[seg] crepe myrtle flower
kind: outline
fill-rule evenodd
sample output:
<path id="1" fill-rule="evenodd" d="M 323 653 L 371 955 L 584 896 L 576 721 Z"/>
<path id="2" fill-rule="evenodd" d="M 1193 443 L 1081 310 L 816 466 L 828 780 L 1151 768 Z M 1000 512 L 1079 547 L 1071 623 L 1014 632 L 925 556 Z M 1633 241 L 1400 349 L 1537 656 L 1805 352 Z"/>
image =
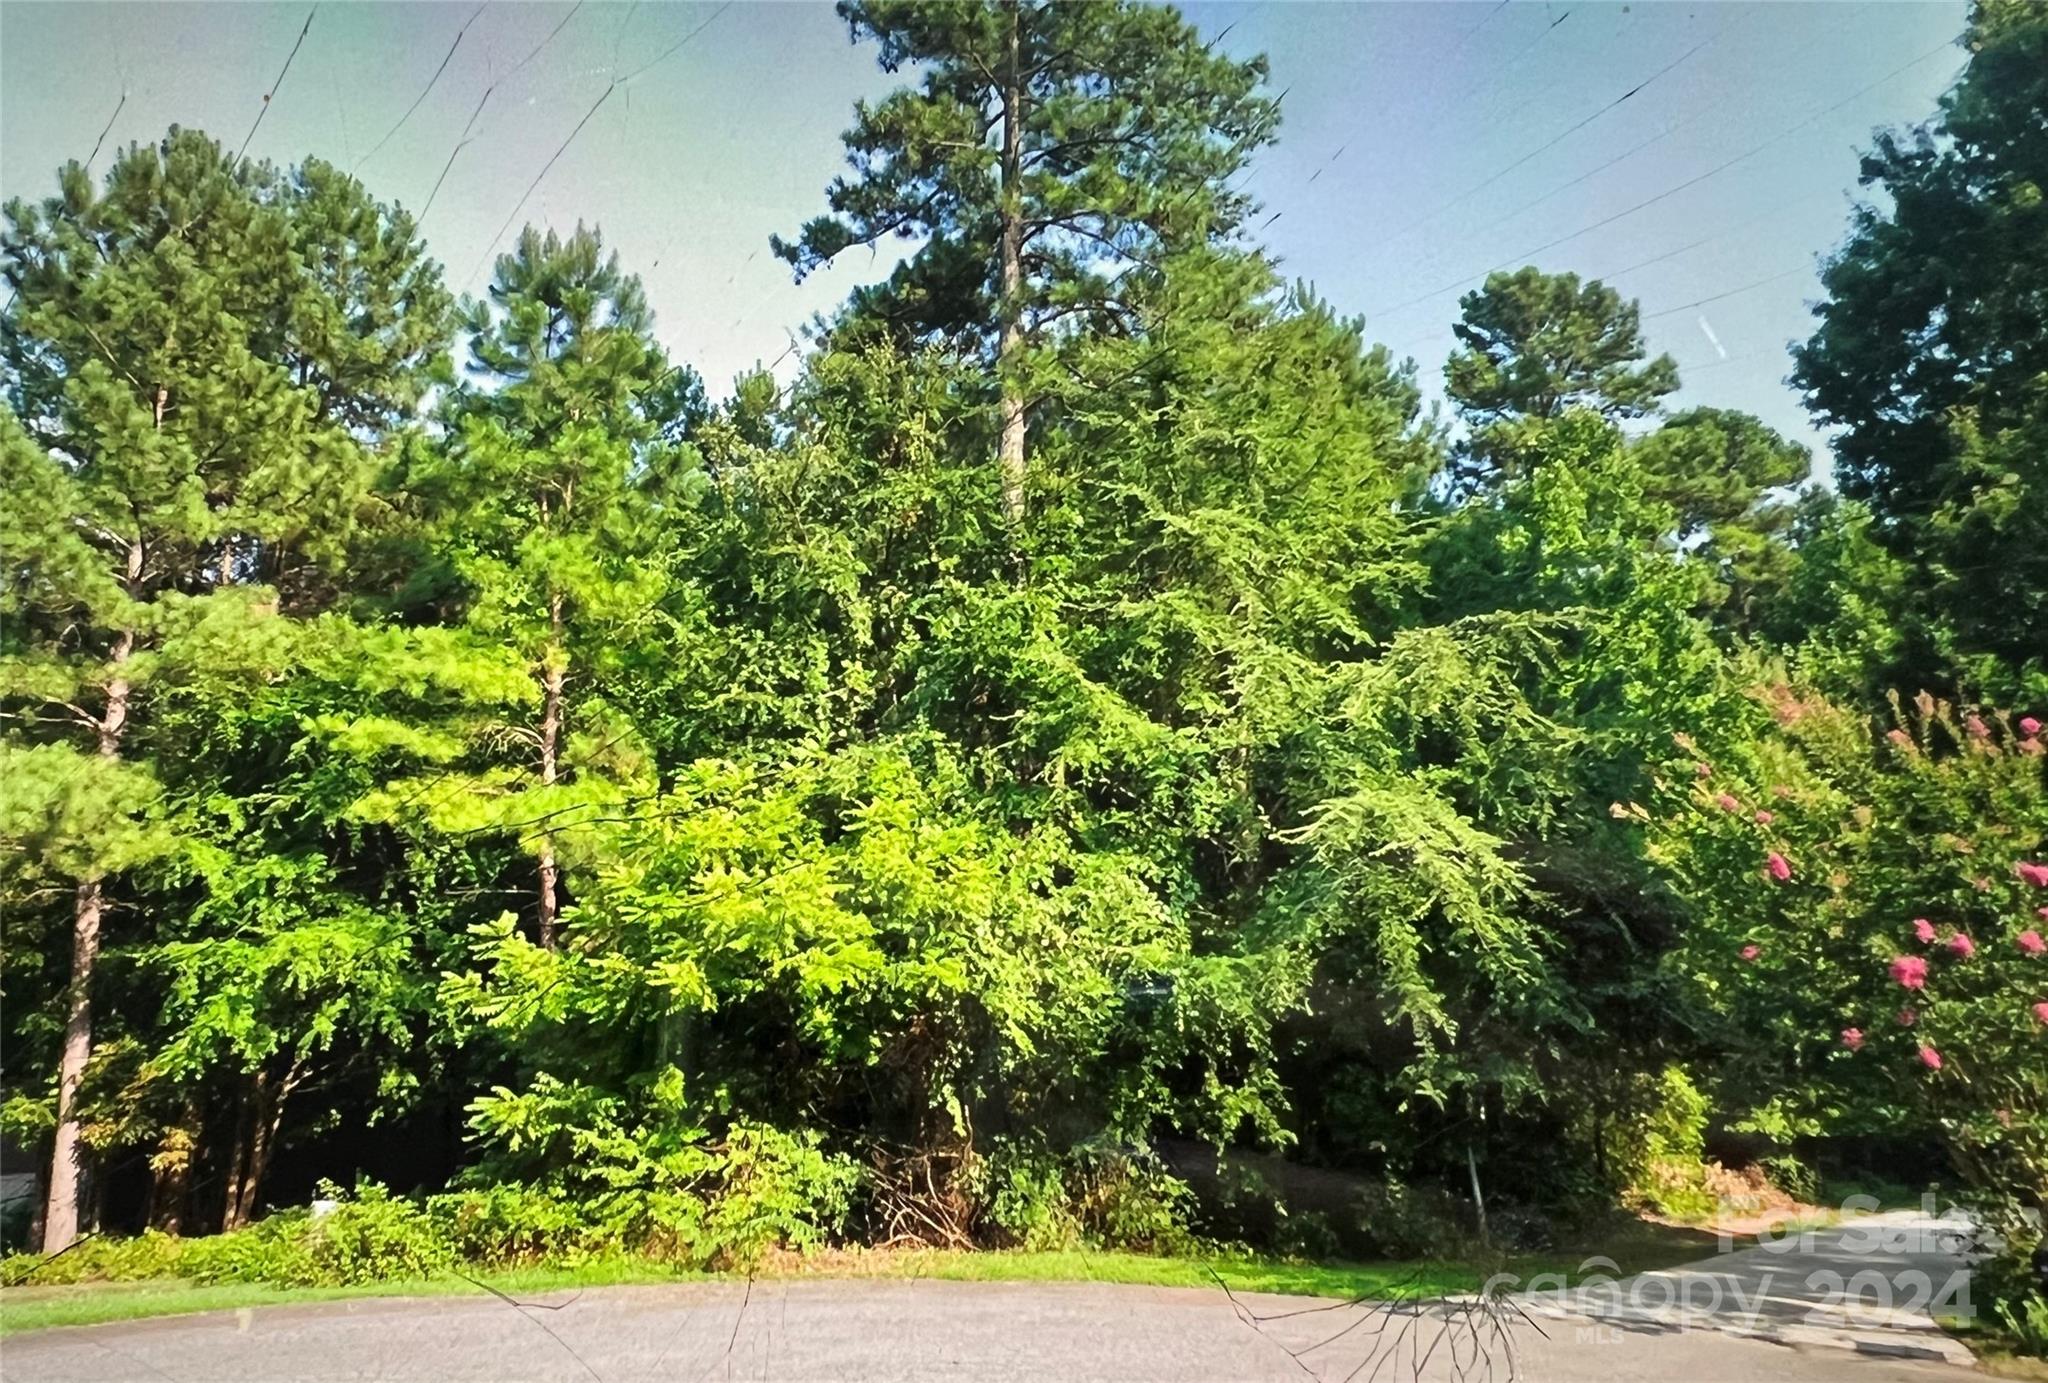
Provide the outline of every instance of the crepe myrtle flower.
<path id="1" fill-rule="evenodd" d="M 1929 943 L 1935 940 L 1936 932 L 1930 920 L 1923 917 L 1914 919 L 1913 928 L 1916 939 L 1923 943 Z"/>
<path id="2" fill-rule="evenodd" d="M 1958 932 L 1949 938 L 1948 945 L 1950 950 L 1959 958 L 1966 959 L 1972 956 L 1976 948 L 1972 939 L 1966 933 Z"/>
<path id="3" fill-rule="evenodd" d="M 2036 887 L 2048 887 L 2048 865 L 2034 862 L 2020 862 L 2015 867 L 2016 874 L 2025 882 Z"/>
<path id="4" fill-rule="evenodd" d="M 1768 810 L 1760 809 L 1754 813 L 1754 819 L 1758 825 L 1770 825 L 1774 820 L 1774 814 Z"/>
<path id="5" fill-rule="evenodd" d="M 1917 1012 L 1911 1006 L 1901 1008 L 1897 1016 L 1897 1021 L 1902 1027 L 1913 1027 L 1917 1021 Z"/>
<path id="6" fill-rule="evenodd" d="M 2015 940 L 2018 947 L 2023 953 L 2030 955 L 2039 955 L 2048 950 L 2048 941 L 2044 941 L 2040 931 L 2033 929 L 2029 929 L 2019 933 Z"/>
<path id="7" fill-rule="evenodd" d="M 1922 1045 L 1919 1049 L 1919 1059 L 1928 1069 L 1937 1071 L 1943 1068 L 1943 1059 L 1940 1053 L 1933 1047 L 1929 1045 Z"/>
<path id="8" fill-rule="evenodd" d="M 1761 946 L 1754 944 L 1750 944 L 1741 948 L 1740 955 L 1744 961 L 1755 961 L 1761 954 Z"/>
<path id="9" fill-rule="evenodd" d="M 1842 1045 L 1851 1052 L 1860 1050 L 1864 1044 L 1864 1032 L 1859 1028 L 1851 1026 L 1843 1029 L 1840 1035 Z"/>
<path id="10" fill-rule="evenodd" d="M 1928 972 L 1928 965 L 1925 959 L 1917 956 L 1901 955 L 1892 960 L 1889 970 L 1891 978 L 1902 987 L 1912 990 L 1924 990 Z"/>
<path id="11" fill-rule="evenodd" d="M 1777 851 L 1772 851 L 1767 854 L 1766 871 L 1771 878 L 1781 882 L 1789 880 L 1792 875 L 1792 868 L 1787 858 Z"/>
<path id="12" fill-rule="evenodd" d="M 2032 738 L 2038 734 L 2042 727 L 2042 722 L 2033 716 L 2024 716 L 2016 723 L 2023 737 Z"/>
<path id="13" fill-rule="evenodd" d="M 1716 803 L 1725 811 L 1733 813 L 1740 810 L 1740 803 L 1733 795 L 1723 791 L 1716 797 Z"/>

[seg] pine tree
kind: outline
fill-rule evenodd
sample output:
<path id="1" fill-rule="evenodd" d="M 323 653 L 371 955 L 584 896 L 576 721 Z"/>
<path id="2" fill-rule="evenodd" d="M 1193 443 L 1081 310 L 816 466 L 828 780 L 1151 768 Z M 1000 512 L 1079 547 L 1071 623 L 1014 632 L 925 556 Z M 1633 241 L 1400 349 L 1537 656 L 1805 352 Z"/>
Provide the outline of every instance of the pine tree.
<path id="1" fill-rule="evenodd" d="M 1013 527 L 1024 517 L 1031 347 L 1057 329 L 1129 330 L 1137 315 L 1129 274 L 1141 277 L 1174 252 L 1233 237 L 1250 205 L 1226 183 L 1273 133 L 1278 107 L 1257 94 L 1265 73 L 1263 58 L 1241 63 L 1212 53 L 1180 15 L 1168 7 L 1130 3 L 1069 4 L 990 0 L 843 0 L 838 9 L 855 36 L 875 39 L 885 71 L 915 65 L 922 80 L 860 109 L 845 139 L 855 176 L 836 180 L 827 192 L 832 214 L 809 222 L 796 240 L 771 242 L 802 278 L 850 247 L 923 236 L 925 244 L 883 290 L 856 296 L 854 317 L 910 339 L 944 336 L 992 357 L 999 396 L 999 466 L 1003 511 Z"/>
<path id="2" fill-rule="evenodd" d="M 362 717 L 330 726 L 336 743 L 411 753 L 427 771 L 388 782 L 355 809 L 365 819 L 423 819 L 436 829 L 473 834 L 510 832 L 535 859 L 535 931 L 543 947 L 555 944 L 563 901 L 559 845 L 583 817 L 645 777 L 644 745 L 606 688 L 666 591 L 648 485 L 668 471 L 660 460 L 677 415 L 698 392 L 693 373 L 670 365 L 651 335 L 652 321 L 640 283 L 606 253 L 597 232 L 580 227 L 568 238 L 527 228 L 514 251 L 499 258 L 488 301 L 470 306 L 470 378 L 447 404 L 451 434 L 443 447 L 418 449 L 399 483 L 423 512 L 443 568 L 441 600 L 454 614 L 454 626 L 380 635 L 366 642 L 361 674 L 368 687 L 390 674 Z M 524 669 L 524 687 L 506 677 L 508 660 Z"/>
<path id="3" fill-rule="evenodd" d="M 46 1250 L 62 1249 L 80 1232 L 82 1172 L 78 1094 L 94 1043 L 94 975 L 117 874 L 171 844 L 145 828 L 156 796 L 149 741 L 149 697 L 202 663 L 232 666 L 264 641 L 279 599 L 322 551 L 332 552 L 368 476 L 363 429 L 410 397 L 408 378 L 436 352 L 448 302 L 432 269 L 421 265 L 408 221 L 316 165 L 285 185 L 270 167 L 240 163 L 198 133 L 174 131 L 159 148 L 131 148 L 112 168 L 101 191 L 75 162 L 60 172 L 61 193 L 40 205 L 9 204 L 5 275 L 19 299 L 0 339 L 9 409 L 3 436 L 7 491 L 34 499 L 10 511 L 5 678 L 0 687 L 13 739 L 33 754 L 74 753 L 104 820 L 125 822 L 103 849 L 82 838 L 49 842 L 44 861 L 75 879 L 64 1043 L 57 1078 L 54 1152 L 44 1230 Z M 377 340 L 377 367 L 353 376 L 346 364 L 359 328 Z M 309 205 L 322 209 L 323 224 L 293 221 Z M 368 301 L 388 292 L 382 330 Z M 360 262 L 365 246 L 384 256 L 377 266 Z M 349 266 L 325 276 L 308 265 Z"/>
<path id="4" fill-rule="evenodd" d="M 1461 457 L 1458 478 L 1466 486 L 1488 486 L 1516 473 L 1541 449 L 1532 445 L 1531 432 L 1577 407 L 1616 421 L 1654 414 L 1662 398 L 1679 387 L 1675 362 L 1666 354 L 1647 360 L 1637 305 L 1598 280 L 1582 285 L 1576 274 L 1546 274 L 1530 265 L 1512 273 L 1491 274 L 1483 286 L 1461 298 L 1461 317 L 1454 330 L 1460 344 L 1445 366 L 1446 391 L 1472 430 Z"/>

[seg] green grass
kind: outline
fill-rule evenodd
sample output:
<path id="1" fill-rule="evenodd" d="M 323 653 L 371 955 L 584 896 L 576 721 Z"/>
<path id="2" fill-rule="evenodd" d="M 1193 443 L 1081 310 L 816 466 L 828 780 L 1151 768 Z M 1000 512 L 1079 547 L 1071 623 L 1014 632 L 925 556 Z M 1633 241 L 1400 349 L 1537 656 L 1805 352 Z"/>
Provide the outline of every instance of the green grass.
<path id="1" fill-rule="evenodd" d="M 1251 1257 L 1162 1257 L 1123 1252 L 1041 1251 L 848 1250 L 776 1261 L 759 1275 L 776 1277 L 905 1277 L 965 1281 L 1092 1282 L 1215 1289 L 1219 1277 L 1234 1292 L 1373 1299 L 1391 1296 L 1429 1296 L 1469 1291 L 1502 1268 L 1526 1277 L 1549 1271 L 1571 1272 L 1589 1255 L 1608 1256 L 1625 1274 L 1689 1260 L 1711 1251 L 1712 1239 L 1656 1226 L 1628 1227 L 1573 1249 L 1492 1266 L 1441 1262 L 1315 1263 Z M 478 1295 L 481 1289 L 469 1280 L 449 1276 L 430 1280 L 319 1288 L 284 1288 L 243 1284 L 199 1285 L 177 1279 L 39 1287 L 27 1285 L 0 1290 L 0 1336 L 49 1327 L 86 1325 L 179 1314 L 359 1298 Z M 641 1260 L 605 1260 L 569 1269 L 536 1269 L 477 1275 L 475 1279 L 509 1295 L 525 1295 L 596 1286 L 716 1280 L 712 1277 Z"/>
<path id="2" fill-rule="evenodd" d="M 451 1276 L 437 1279 L 340 1287 L 283 1288 L 257 1284 L 196 1284 L 179 1279 L 41 1287 L 23 1286 L 0 1289 L 0 1337 L 47 1327 L 88 1325 L 158 1316 L 369 1297 L 481 1295 L 481 1289 L 469 1281 Z M 705 1276 L 647 1262 L 621 1260 L 600 1262 L 569 1269 L 536 1269 L 474 1275 L 476 1280 L 513 1296 L 584 1287 L 701 1279 Z"/>

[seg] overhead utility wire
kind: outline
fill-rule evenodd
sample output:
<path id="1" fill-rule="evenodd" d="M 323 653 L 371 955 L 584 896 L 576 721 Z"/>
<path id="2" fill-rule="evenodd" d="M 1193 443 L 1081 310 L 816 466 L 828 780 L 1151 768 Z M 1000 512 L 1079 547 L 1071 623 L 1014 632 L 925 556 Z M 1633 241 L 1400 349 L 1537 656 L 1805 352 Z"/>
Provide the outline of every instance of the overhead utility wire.
<path id="1" fill-rule="evenodd" d="M 125 106 L 129 93 L 124 84 L 124 88 L 114 110 L 97 138 L 92 150 L 84 165 L 89 169 L 104 143 L 107 136 Z"/>
<path id="2" fill-rule="evenodd" d="M 262 98 L 262 106 L 236 156 L 238 162 L 246 152 L 248 146 L 271 106 L 273 100 L 304 41 L 319 7 L 317 2 L 309 11 L 301 30 L 276 78 Z"/>
<path id="3" fill-rule="evenodd" d="M 471 132 L 495 90 L 504 82 L 509 80 L 534 60 L 573 19 L 583 6 L 583 0 L 577 0 L 568 13 L 522 60 L 501 77 L 494 79 L 486 86 L 426 199 L 418 219 L 423 222 L 460 152 L 471 141 Z"/>
<path id="4" fill-rule="evenodd" d="M 404 126 L 427 98 L 447 69 L 469 28 L 482 13 L 485 6 L 481 2 L 463 23 L 446 53 L 423 89 L 394 125 L 373 147 L 354 163 L 353 167 L 359 169 L 379 152 Z"/>
<path id="5" fill-rule="evenodd" d="M 1383 245 L 1399 241 L 1411 232 L 1471 198 L 1614 110 L 1722 37 L 1728 26 L 1723 26 L 1722 30 L 1696 44 L 1672 62 L 1533 150 L 1523 155 L 1475 185 L 1413 221 L 1387 238 Z"/>
<path id="6" fill-rule="evenodd" d="M 614 77 L 531 181 L 504 222 L 488 244 L 464 283 L 473 282 L 540 183 L 581 131 L 616 90 L 644 74 L 678 51 L 731 8 L 732 0 L 726 0 L 712 15 L 648 62 L 623 77 Z"/>
<path id="7" fill-rule="evenodd" d="M 1667 189 L 1572 232 L 1512 256 L 1484 270 L 1412 298 L 1400 304 L 1367 314 L 1376 319 L 1390 316 L 1484 279 L 1488 275 L 1580 238 L 1690 188 L 1744 162 L 1791 135 L 1819 121 L 1951 46 L 1952 40 L 1940 44 L 1827 107 L 1782 130 L 1757 145 Z"/>

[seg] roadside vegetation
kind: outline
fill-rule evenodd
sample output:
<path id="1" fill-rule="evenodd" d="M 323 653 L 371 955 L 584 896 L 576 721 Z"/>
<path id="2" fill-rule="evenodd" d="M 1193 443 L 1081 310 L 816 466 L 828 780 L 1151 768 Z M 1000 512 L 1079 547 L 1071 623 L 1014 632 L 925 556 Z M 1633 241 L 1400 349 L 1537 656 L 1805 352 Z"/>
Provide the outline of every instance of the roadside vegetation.
<path id="1" fill-rule="evenodd" d="M 0 1131 L 44 1172 L 5 1230 L 5 1328 L 322 1293 L 788 1270 L 1110 1275 L 1202 1286 L 1218 1253 L 1251 1289 L 1352 1292 L 1458 1283 L 1485 1262 L 1575 1261 L 1625 1214 L 1698 1225 L 1745 1196 L 1806 1205 L 1873 1173 L 1965 1202 L 1998 1237 L 1977 1300 L 2026 1349 L 2044 1306 L 2028 1265 L 2048 1197 L 2048 105 L 2048 12 L 2019 0 L 1981 0 L 1961 41 L 1967 67 L 1922 128 L 1881 132 L 1792 376 L 1837 441 L 1832 485 L 1804 449 L 1744 412 L 1668 405 L 1681 380 L 1614 287 L 1534 266 L 1489 275 L 1463 298 L 1445 379 L 1455 418 L 1422 407 L 1417 371 L 1264 254 L 1240 175 L 1280 126 L 1263 61 L 1226 57 L 1167 6 L 844 2 L 841 12 L 905 85 L 854 116 L 847 172 L 777 251 L 798 275 L 857 271 L 864 247 L 906 236 L 915 251 L 819 325 L 784 383 L 764 368 L 713 399 L 594 225 L 521 231 L 476 299 L 457 300 L 411 214 L 323 160 L 255 164 L 194 129 L 59 172 L 47 200 L 10 204 L 0 245 L 0 549 Z"/>

